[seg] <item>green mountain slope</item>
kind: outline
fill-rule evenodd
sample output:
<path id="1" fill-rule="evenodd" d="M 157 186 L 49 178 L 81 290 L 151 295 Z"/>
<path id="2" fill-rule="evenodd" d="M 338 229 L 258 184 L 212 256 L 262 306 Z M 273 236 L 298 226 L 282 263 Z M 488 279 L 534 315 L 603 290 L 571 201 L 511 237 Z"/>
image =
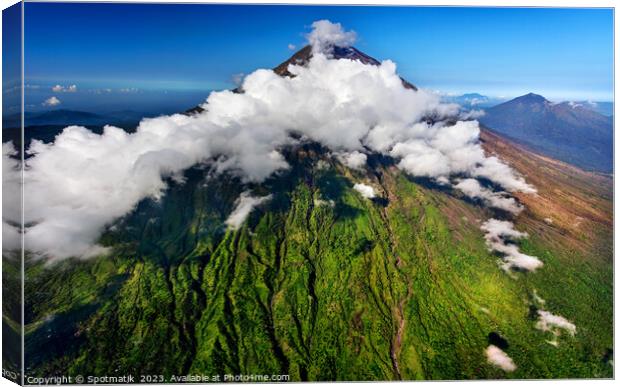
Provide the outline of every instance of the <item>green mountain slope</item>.
<path id="1" fill-rule="evenodd" d="M 49 266 L 31 259 L 27 263 L 26 300 L 26 362 L 28 375 L 132 375 L 239 374 L 289 374 L 292 380 L 351 380 L 610 377 L 613 371 L 608 361 L 612 353 L 612 299 L 611 228 L 603 222 L 593 221 L 594 235 L 547 226 L 536 211 L 526 210 L 515 222 L 517 228 L 529 231 L 530 238 L 520 243 L 522 252 L 540 257 L 546 266 L 534 273 L 505 273 L 497 266 L 498 257 L 487 251 L 480 226 L 488 218 L 505 216 L 463 199 L 459 194 L 423 180 L 409 178 L 384 159 L 370 158 L 368 171 L 349 170 L 315 144 L 306 144 L 285 155 L 293 168 L 251 188 L 256 196 L 273 195 L 271 200 L 254 210 L 239 230 L 228 230 L 224 224 L 244 186 L 234 177 L 213 177 L 207 169 L 195 168 L 187 172 L 184 184 L 173 182 L 160 202 L 143 201 L 134 212 L 112 226 L 101 239 L 111 250 L 110 256 L 87 261 L 69 260 Z M 557 347 L 549 344 L 554 334 L 536 329 L 537 295 L 546 300 L 545 309 L 566 317 L 577 325 L 577 335 L 561 334 Z M 518 367 L 509 374 L 488 364 L 484 351 L 489 344 L 500 344 Z M 364 199 L 352 186 L 359 181 L 374 187 L 378 198 Z M 597 191 L 604 216 L 611 199 Z M 566 194 L 579 193 L 580 187 L 564 187 Z M 566 241 L 587 241 L 579 250 Z M 559 229 L 542 233 L 544 227 Z"/>

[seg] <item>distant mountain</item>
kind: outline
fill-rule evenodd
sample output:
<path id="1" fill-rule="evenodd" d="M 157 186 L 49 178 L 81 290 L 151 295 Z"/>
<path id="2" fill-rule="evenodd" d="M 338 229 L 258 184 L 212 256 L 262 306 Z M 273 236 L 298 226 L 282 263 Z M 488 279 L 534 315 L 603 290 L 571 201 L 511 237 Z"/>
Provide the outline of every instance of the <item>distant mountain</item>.
<path id="1" fill-rule="evenodd" d="M 101 126 L 106 124 L 121 126 L 134 125 L 147 116 L 154 116 L 154 114 L 150 114 L 128 110 L 98 114 L 90 112 L 61 109 L 41 112 L 26 112 L 24 116 L 25 122 L 25 126 L 58 125 L 84 125 Z M 3 124 L 4 128 L 12 128 L 20 126 L 20 113 L 16 113 L 3 117 Z"/>
<path id="2" fill-rule="evenodd" d="M 102 114 L 98 114 L 89 112 L 61 109 L 43 112 L 25 112 L 25 127 L 28 129 L 24 131 L 24 147 L 27 149 L 34 138 L 46 142 L 53 142 L 55 137 L 66 127 L 72 125 L 78 125 L 86 127 L 95 133 L 102 133 L 105 125 L 113 125 L 129 132 L 133 132 L 142 118 L 158 116 L 157 114 L 137 112 L 131 110 L 115 111 Z M 12 141 L 15 145 L 20 143 L 22 136 L 20 126 L 21 119 L 19 113 L 3 116 L 2 121 L 3 125 L 2 136 L 2 142 Z"/>
<path id="3" fill-rule="evenodd" d="M 456 103 L 467 109 L 476 109 L 492 107 L 505 101 L 505 99 L 495 97 L 491 97 L 487 96 L 477 93 L 467 93 L 462 95 L 454 96 L 446 96 L 442 99 L 447 102 Z"/>
<path id="4" fill-rule="evenodd" d="M 589 108 L 570 102 L 554 103 L 537 94 L 530 93 L 485 110 L 486 114 L 480 118 L 480 122 L 491 129 L 551 157 L 567 162 L 585 169 L 608 173 L 613 170 L 613 120 Z"/>

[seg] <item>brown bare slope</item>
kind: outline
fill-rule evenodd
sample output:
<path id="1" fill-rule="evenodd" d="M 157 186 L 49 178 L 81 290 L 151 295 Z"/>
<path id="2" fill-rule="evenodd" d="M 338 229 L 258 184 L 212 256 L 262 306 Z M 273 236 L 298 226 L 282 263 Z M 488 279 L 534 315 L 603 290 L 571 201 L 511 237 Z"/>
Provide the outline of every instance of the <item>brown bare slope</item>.
<path id="1" fill-rule="evenodd" d="M 607 260 L 612 259 L 613 201 L 613 178 L 609 175 L 586 171 L 566 163 L 542 155 L 486 129 L 481 130 L 481 141 L 486 152 L 497 156 L 523 175 L 529 183 L 535 186 L 538 191 L 536 195 L 517 194 L 518 199 L 527 207 L 524 213 L 519 217 L 518 221 L 537 233 L 551 244 L 561 243 L 583 252 L 587 250 L 597 250 L 599 256 Z"/>

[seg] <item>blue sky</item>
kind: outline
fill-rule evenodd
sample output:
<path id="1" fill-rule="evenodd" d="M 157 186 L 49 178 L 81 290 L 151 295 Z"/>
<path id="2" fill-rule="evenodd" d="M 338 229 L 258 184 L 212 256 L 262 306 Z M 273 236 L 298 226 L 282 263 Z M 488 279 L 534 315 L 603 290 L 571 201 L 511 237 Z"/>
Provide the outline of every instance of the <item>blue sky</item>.
<path id="1" fill-rule="evenodd" d="M 3 11 L 2 16 L 3 20 L 2 27 L 2 54 L 3 98 L 2 102 L 3 110 L 11 113 L 15 111 L 19 111 L 21 104 L 20 82 L 21 78 L 21 41 L 20 37 L 21 31 L 21 8 L 20 4 L 16 4 Z"/>
<path id="2" fill-rule="evenodd" d="M 400 7 L 248 6 L 136 4 L 92 4 L 26 3 L 25 39 L 26 83 L 33 87 L 26 95 L 26 103 L 33 109 L 42 109 L 42 101 L 55 95 L 65 107 L 82 107 L 86 104 L 93 109 L 114 109 L 137 104 L 158 104 L 173 109 L 198 103 L 209 90 L 233 87 L 233 74 L 248 73 L 257 68 L 272 68 L 292 54 L 288 44 L 301 48 L 311 23 L 319 19 L 329 19 L 357 32 L 359 37 L 356 47 L 378 59 L 393 59 L 402 75 L 416 85 L 449 93 L 479 92 L 486 95 L 512 97 L 533 91 L 553 100 L 574 99 L 611 100 L 613 96 L 613 13 L 608 9 L 547 9 Z M 52 93 L 51 85 L 77 85 L 76 93 Z"/>

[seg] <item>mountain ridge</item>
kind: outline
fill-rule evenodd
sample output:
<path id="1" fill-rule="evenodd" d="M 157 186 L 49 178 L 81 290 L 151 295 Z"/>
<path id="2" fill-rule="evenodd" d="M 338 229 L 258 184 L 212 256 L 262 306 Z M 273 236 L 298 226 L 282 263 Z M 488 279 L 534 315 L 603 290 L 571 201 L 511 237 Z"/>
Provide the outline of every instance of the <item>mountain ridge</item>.
<path id="1" fill-rule="evenodd" d="M 32 126 L 53 125 L 93 125 L 97 126 L 108 125 L 123 125 L 136 124 L 143 118 L 155 115 L 131 110 L 115 111 L 104 113 L 95 113 L 86 111 L 66 109 L 56 109 L 52 110 L 37 112 L 25 112 L 24 117 L 26 127 Z M 13 128 L 19 128 L 21 125 L 21 113 L 3 116 L 3 124 L 6 129 Z"/>
<path id="2" fill-rule="evenodd" d="M 613 119 L 581 106 L 576 106 L 568 102 L 554 103 L 540 95 L 529 93 L 485 110 L 485 115 L 479 118 L 480 122 L 496 132 L 528 146 L 550 156 L 586 169 L 592 169 L 607 173 L 613 171 Z"/>

